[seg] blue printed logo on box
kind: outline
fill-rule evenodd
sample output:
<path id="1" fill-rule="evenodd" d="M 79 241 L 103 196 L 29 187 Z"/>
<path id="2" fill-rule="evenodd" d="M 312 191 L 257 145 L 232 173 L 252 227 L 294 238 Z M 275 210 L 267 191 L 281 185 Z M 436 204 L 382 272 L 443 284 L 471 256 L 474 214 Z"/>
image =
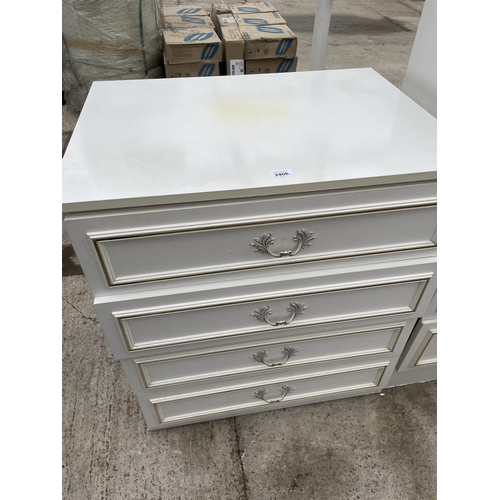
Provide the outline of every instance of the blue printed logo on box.
<path id="1" fill-rule="evenodd" d="M 208 32 L 204 33 L 197 33 L 191 34 L 184 38 L 184 41 L 203 41 L 208 39 L 212 37 L 215 33 L 213 32 Z"/>
<path id="2" fill-rule="evenodd" d="M 203 49 L 201 55 L 201 60 L 209 60 L 213 58 L 216 54 L 218 50 L 219 46 L 218 44 L 207 44 Z"/>
<path id="3" fill-rule="evenodd" d="M 285 40 L 281 40 L 276 49 L 276 55 L 281 56 L 282 56 L 286 55 L 292 44 L 293 39 L 287 39 Z"/>
<path id="4" fill-rule="evenodd" d="M 258 13 L 261 11 L 257 8 L 253 7 L 249 7 L 239 6 L 241 7 L 237 7 L 237 9 L 239 12 L 250 13 Z"/>
<path id="5" fill-rule="evenodd" d="M 289 72 L 293 65 L 294 61 L 294 59 L 284 59 L 278 64 L 276 72 L 278 73 L 285 72 Z"/>
<path id="6" fill-rule="evenodd" d="M 183 8 L 178 11 L 177 14 L 181 15 L 184 14 L 194 14 L 201 11 L 203 9 L 199 8 Z"/>
<path id="7" fill-rule="evenodd" d="M 189 16 L 181 16 L 181 21 L 186 22 L 192 24 L 196 24 L 205 25 L 206 23 L 205 19 L 203 17 Z"/>
<path id="8" fill-rule="evenodd" d="M 198 73 L 198 76 L 211 76 L 214 72 L 215 67 L 215 63 L 205 63 L 200 69 Z"/>
<path id="9" fill-rule="evenodd" d="M 264 19 L 245 18 L 242 18 L 242 19 L 245 24 L 252 25 L 264 25 L 269 23 Z"/>
<path id="10" fill-rule="evenodd" d="M 275 26 L 257 26 L 257 30 L 263 32 L 268 33 L 283 34 L 285 33 L 283 29 Z"/>

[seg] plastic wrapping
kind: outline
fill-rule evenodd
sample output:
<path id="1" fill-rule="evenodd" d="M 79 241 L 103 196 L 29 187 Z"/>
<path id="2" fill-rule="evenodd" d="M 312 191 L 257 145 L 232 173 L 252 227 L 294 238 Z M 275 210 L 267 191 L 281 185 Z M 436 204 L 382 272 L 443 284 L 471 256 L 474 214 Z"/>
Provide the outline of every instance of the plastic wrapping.
<path id="1" fill-rule="evenodd" d="M 69 107 L 77 111 L 81 110 L 91 85 L 93 81 L 108 80 L 153 78 L 164 77 L 161 34 L 157 20 L 158 12 L 156 0 L 62 0 L 62 82 L 65 99 Z"/>

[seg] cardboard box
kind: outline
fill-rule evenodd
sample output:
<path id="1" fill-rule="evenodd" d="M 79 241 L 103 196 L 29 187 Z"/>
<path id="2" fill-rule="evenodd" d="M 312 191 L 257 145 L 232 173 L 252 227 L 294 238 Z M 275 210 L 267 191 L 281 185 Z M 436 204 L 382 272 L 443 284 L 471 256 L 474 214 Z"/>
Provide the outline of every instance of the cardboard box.
<path id="1" fill-rule="evenodd" d="M 286 25 L 287 23 L 285 19 L 277 12 L 270 12 L 268 13 L 246 14 L 239 14 L 235 17 L 239 26 L 247 26 L 270 25 Z"/>
<path id="2" fill-rule="evenodd" d="M 219 62 L 196 62 L 198 63 L 174 64 L 165 63 L 165 68 L 166 78 L 196 77 L 215 76 L 220 75 Z"/>
<path id="3" fill-rule="evenodd" d="M 298 57 L 292 58 L 247 60 L 245 63 L 245 74 L 277 73 L 292 72 L 296 72 L 297 67 Z"/>
<path id="4" fill-rule="evenodd" d="M 208 12 L 200 5 L 164 5 L 162 8 L 163 17 L 170 16 L 179 16 L 183 15 L 196 16 L 208 16 Z"/>
<path id="5" fill-rule="evenodd" d="M 232 27 L 221 27 L 221 38 L 224 49 L 224 63 L 223 65 L 225 69 L 224 74 L 233 76 L 238 75 L 244 75 L 244 62 L 245 42 L 238 28 L 236 26 Z"/>
<path id="6" fill-rule="evenodd" d="M 196 28 L 201 27 L 210 29 L 214 29 L 214 26 L 211 20 L 208 16 L 189 16 L 166 16 L 164 19 L 164 28 L 170 29 L 181 28 L 185 28 L 189 27 Z"/>
<path id="7" fill-rule="evenodd" d="M 295 57 L 297 49 L 297 36 L 285 25 L 276 25 L 272 26 L 239 26 L 240 31 L 245 41 L 245 60 L 287 58 Z"/>
<path id="8" fill-rule="evenodd" d="M 214 25 L 216 32 L 219 33 L 219 29 L 220 27 L 218 23 L 218 19 L 217 16 L 220 15 L 226 14 L 231 15 L 231 11 L 228 5 L 222 3 L 218 3 L 218 4 L 213 3 L 212 5 L 210 17 Z"/>
<path id="9" fill-rule="evenodd" d="M 237 25 L 237 19 L 231 14 L 219 14 L 217 17 L 217 23 L 219 27 L 219 32 L 218 32 L 220 35 L 220 29 L 224 27 L 236 27 Z"/>
<path id="10" fill-rule="evenodd" d="M 246 3 L 242 3 L 230 5 L 231 10 L 235 16 L 244 13 L 256 13 L 275 12 L 278 10 L 272 6 L 269 2 L 265 1 L 264 2 Z"/>
<path id="11" fill-rule="evenodd" d="M 213 29 L 203 28 L 186 28 L 184 29 L 178 29 L 166 30 L 163 32 L 164 46 L 164 53 L 168 64 L 181 64 L 205 61 L 221 62 L 222 58 L 222 43 Z"/>
<path id="12" fill-rule="evenodd" d="M 222 3 L 216 3 L 218 4 L 213 3 L 212 5 L 210 17 L 214 23 L 217 16 L 217 15 L 226 14 L 231 14 L 230 6 Z"/>

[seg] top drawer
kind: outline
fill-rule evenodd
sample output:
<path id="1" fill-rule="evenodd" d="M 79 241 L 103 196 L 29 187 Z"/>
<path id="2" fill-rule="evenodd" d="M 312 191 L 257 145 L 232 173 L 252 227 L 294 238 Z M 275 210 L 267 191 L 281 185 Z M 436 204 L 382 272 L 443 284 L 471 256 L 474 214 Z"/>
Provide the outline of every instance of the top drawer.
<path id="1" fill-rule="evenodd" d="M 236 201 L 190 204 L 136 210 L 108 211 L 68 216 L 64 221 L 80 262 L 95 295 L 108 294 L 113 291 L 135 288 L 140 284 L 184 278 L 270 267 L 286 264 L 422 248 L 435 246 L 436 216 L 435 183 L 424 183 L 401 186 L 328 192 L 296 196 L 267 197 Z"/>

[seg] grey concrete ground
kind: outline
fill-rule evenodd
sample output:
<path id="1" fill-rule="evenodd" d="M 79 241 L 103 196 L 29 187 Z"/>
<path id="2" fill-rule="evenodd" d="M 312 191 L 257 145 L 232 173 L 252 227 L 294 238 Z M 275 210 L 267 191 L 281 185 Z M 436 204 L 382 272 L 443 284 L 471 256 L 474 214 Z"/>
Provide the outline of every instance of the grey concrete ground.
<path id="1" fill-rule="evenodd" d="M 357 397 L 158 431 L 148 432 L 119 362 L 114 361 L 92 307 L 92 296 L 63 229 L 63 409 L 63 500 L 143 499 L 148 500 L 277 500 L 430 500 L 436 498 L 436 382 L 387 389 L 382 395 Z M 421 0 L 334 0 L 326 68 L 372 67 L 397 86 L 401 87 L 423 4 Z M 316 1 L 272 0 L 299 38 L 299 71 L 308 70 Z M 78 116 L 63 106 L 63 154 Z"/>

